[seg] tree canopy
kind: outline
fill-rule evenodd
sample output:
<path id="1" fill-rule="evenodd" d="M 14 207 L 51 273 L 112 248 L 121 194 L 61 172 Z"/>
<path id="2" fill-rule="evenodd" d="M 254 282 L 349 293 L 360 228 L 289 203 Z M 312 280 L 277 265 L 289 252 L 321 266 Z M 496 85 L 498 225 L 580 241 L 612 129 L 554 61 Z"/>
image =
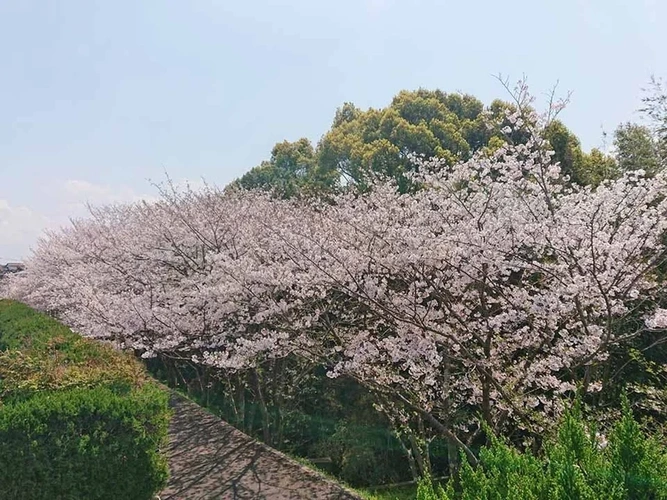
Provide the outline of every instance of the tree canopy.
<path id="1" fill-rule="evenodd" d="M 616 130 L 614 134 L 614 145 L 616 149 L 616 159 L 618 164 L 618 168 L 622 171 L 633 171 L 641 169 L 645 170 L 649 175 L 655 174 L 660 167 L 661 161 L 658 141 L 654 137 L 650 129 L 646 126 L 636 124 L 628 122 L 620 125 Z"/>
<path id="2" fill-rule="evenodd" d="M 276 145 L 269 160 L 254 168 L 236 182 L 240 187 L 273 190 L 281 196 L 290 197 L 303 192 L 333 191 L 350 184 L 363 188 L 368 185 L 370 178 L 378 175 L 395 179 L 402 191 L 408 190 L 409 183 L 405 174 L 416 170 L 415 157 L 439 159 L 440 168 L 448 168 L 459 162 L 469 160 L 476 151 L 489 154 L 505 144 L 525 143 L 527 135 L 519 129 L 508 132 L 508 115 L 517 111 L 515 104 L 497 100 L 486 106 L 473 95 L 419 89 L 415 91 L 400 91 L 388 106 L 381 109 L 361 110 L 351 103 L 345 103 L 336 111 L 331 127 L 314 148 L 306 138 L 292 143 L 286 141 Z M 554 161 L 560 162 L 563 172 L 578 184 L 597 184 L 614 170 L 611 159 L 598 150 L 584 154 L 579 140 L 562 122 L 554 120 L 543 131 L 554 153 Z"/>
<path id="3" fill-rule="evenodd" d="M 239 180 L 237 184 L 246 189 L 257 188 L 267 190 L 274 189 L 286 197 L 291 197 L 302 191 L 313 188 L 317 186 L 327 188 L 332 184 L 331 176 L 324 175 L 322 170 L 318 166 L 317 156 L 313 147 L 309 140 L 304 137 L 294 142 L 285 141 L 275 145 L 272 151 L 270 160 L 262 162 L 259 166 L 254 168 Z"/>

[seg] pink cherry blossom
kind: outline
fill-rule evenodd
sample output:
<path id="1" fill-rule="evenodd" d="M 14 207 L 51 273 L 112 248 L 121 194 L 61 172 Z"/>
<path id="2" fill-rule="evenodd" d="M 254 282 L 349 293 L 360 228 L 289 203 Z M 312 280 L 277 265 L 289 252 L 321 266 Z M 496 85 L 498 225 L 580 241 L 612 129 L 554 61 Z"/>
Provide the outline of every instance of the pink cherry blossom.
<path id="1" fill-rule="evenodd" d="M 667 328 L 667 309 L 655 309 L 662 289 L 655 272 L 666 256 L 662 236 L 667 228 L 667 179 L 663 172 L 650 180 L 637 171 L 592 190 L 566 184 L 539 134 L 539 117 L 510 116 L 515 126 L 533 126 L 534 139 L 525 144 L 504 146 L 489 157 L 481 154 L 450 169 L 437 160 L 416 160 L 420 171 L 411 179 L 422 188 L 411 194 L 398 194 L 393 182 L 376 180 L 367 194 L 347 192 L 327 201 L 280 201 L 262 193 L 206 188 L 199 192 L 164 189 L 160 202 L 93 208 L 89 219 L 74 221 L 70 227 L 46 235 L 40 242 L 24 273 L 2 281 L 3 293 L 55 314 L 80 333 L 133 350 L 142 356 L 169 355 L 231 372 L 245 370 L 271 359 L 290 355 L 329 367 L 329 376 L 350 375 L 384 398 L 384 408 L 403 422 L 416 415 L 452 438 L 469 436 L 477 413 L 496 428 L 510 422 L 537 433 L 544 428 L 543 414 L 558 414 L 578 384 L 598 389 L 602 382 L 595 367 L 605 362 L 610 351 L 638 334 L 618 327 L 639 311 L 654 310 L 645 323 L 651 329 Z"/>

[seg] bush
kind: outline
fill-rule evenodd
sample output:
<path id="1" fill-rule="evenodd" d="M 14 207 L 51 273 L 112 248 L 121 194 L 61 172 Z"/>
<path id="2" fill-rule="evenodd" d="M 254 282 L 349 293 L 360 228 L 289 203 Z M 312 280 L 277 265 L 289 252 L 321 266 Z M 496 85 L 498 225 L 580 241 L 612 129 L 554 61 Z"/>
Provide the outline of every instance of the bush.
<path id="1" fill-rule="evenodd" d="M 150 499 L 167 481 L 167 462 L 158 451 L 165 442 L 169 417 L 167 393 L 150 381 L 134 359 L 109 347 L 81 338 L 54 320 L 16 302 L 0 301 L 0 356 L 0 499 Z"/>
<path id="2" fill-rule="evenodd" d="M 522 453 L 494 437 L 490 446 L 482 449 L 479 456 L 479 465 L 474 469 L 463 456 L 463 464 L 455 480 L 449 482 L 447 490 L 435 488 L 427 478 L 420 484 L 417 497 L 421 500 L 499 500 L 509 498 L 543 500 L 568 500 L 572 499 L 591 500 L 667 500 L 667 455 L 659 442 L 644 435 L 633 417 L 625 398 L 622 418 L 610 432 L 608 442 L 584 422 L 577 406 L 565 416 L 554 439 L 546 445 L 544 455 L 537 457 L 529 453 Z"/>
<path id="3" fill-rule="evenodd" d="M 154 386 L 146 386 L 123 394 L 104 387 L 40 393 L 29 399 L 0 408 L 0 498 L 13 499 L 112 499 L 117 498 L 150 499 L 166 480 L 166 462 L 157 451 L 167 426 L 165 415 L 166 395 Z"/>

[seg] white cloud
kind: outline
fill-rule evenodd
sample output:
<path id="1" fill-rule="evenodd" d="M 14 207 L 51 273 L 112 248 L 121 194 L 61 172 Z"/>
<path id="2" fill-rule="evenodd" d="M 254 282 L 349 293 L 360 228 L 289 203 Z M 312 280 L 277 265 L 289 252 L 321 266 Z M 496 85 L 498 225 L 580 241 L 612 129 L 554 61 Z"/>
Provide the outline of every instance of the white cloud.
<path id="1" fill-rule="evenodd" d="M 155 194 L 139 193 L 127 186 L 114 187 L 106 185 L 96 184 L 82 180 L 69 180 L 64 183 L 64 196 L 67 202 L 71 204 L 90 204 L 95 206 L 119 203 L 128 203 L 140 201 L 155 201 L 159 199 L 155 189 L 151 189 Z M 178 180 L 173 180 L 173 184 L 176 189 L 180 191 L 189 188 L 196 191 L 204 188 L 206 185 L 205 180 L 182 179 Z M 165 186 L 164 182 L 157 184 Z"/>
<path id="2" fill-rule="evenodd" d="M 116 187 L 93 183 L 83 180 L 72 179 L 62 183 L 47 196 L 40 200 L 41 206 L 39 210 L 33 207 L 12 205 L 6 200 L 0 198 L 0 263 L 7 261 L 22 260 L 29 256 L 31 247 L 35 245 L 40 235 L 47 229 L 55 229 L 68 224 L 70 219 L 88 216 L 87 204 L 96 206 L 120 203 L 129 203 L 142 200 L 153 201 L 158 199 L 157 194 L 140 193 L 127 186 Z M 182 179 L 173 182 L 176 189 L 183 190 L 188 186 L 196 191 L 205 186 L 203 181 Z"/>
<path id="3" fill-rule="evenodd" d="M 140 195 L 130 188 L 125 186 L 118 188 L 114 188 L 110 186 L 91 183 L 83 180 L 69 180 L 64 183 L 64 193 L 70 202 L 75 202 L 90 203 L 94 205 L 101 205 L 115 203 L 131 202 L 149 198 L 147 195 Z"/>
<path id="4" fill-rule="evenodd" d="M 23 206 L 13 206 L 6 200 L 0 198 L 0 262 L 20 260 L 29 254 L 29 247 L 35 244 L 40 234 L 47 228 L 53 225 L 49 217 L 34 211 L 27 207 Z"/>
<path id="5" fill-rule="evenodd" d="M 58 211 L 61 215 L 60 220 L 61 224 L 66 223 L 69 218 L 74 218 L 85 217 L 89 215 L 87 205 L 98 206 L 113 204 L 130 203 L 142 200 L 149 201 L 155 200 L 156 196 L 138 193 L 128 186 L 113 187 L 108 185 L 97 184 L 82 180 L 69 180 L 64 182 L 57 201 Z"/>

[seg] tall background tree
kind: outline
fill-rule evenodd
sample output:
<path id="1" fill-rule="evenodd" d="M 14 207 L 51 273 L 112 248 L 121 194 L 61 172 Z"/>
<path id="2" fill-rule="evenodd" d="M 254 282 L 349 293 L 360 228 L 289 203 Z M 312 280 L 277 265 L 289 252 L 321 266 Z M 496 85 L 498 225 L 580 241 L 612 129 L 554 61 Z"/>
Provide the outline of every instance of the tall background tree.
<path id="1" fill-rule="evenodd" d="M 294 142 L 284 141 L 275 145 L 273 149 L 269 160 L 263 162 L 238 180 L 237 185 L 246 189 L 258 188 L 265 190 L 274 190 L 284 197 L 293 197 L 302 192 L 329 190 L 334 185 L 335 177 L 320 167 L 316 153 L 312 145 L 308 139 L 302 138 Z"/>
<path id="2" fill-rule="evenodd" d="M 628 122 L 620 125 L 616 130 L 614 134 L 614 144 L 618 168 L 622 171 L 632 171 L 643 169 L 650 175 L 654 175 L 660 167 L 662 161 L 660 153 L 659 144 L 649 127 Z"/>
<path id="3" fill-rule="evenodd" d="M 649 126 L 653 133 L 657 146 L 662 168 L 666 167 L 667 161 L 667 89 L 661 79 L 652 76 L 649 87 L 645 91 L 645 96 L 642 100 L 644 105 L 641 110 L 649 120 Z"/>
<path id="4" fill-rule="evenodd" d="M 644 119 L 644 124 L 629 122 L 624 123 L 618 126 L 614 133 L 613 141 L 614 149 L 614 156 L 620 173 L 642 169 L 650 176 L 654 175 L 660 170 L 667 166 L 667 92 L 661 79 L 652 77 L 648 87 L 644 91 L 645 95 L 642 99 L 642 106 L 639 111 Z"/>
<path id="5" fill-rule="evenodd" d="M 406 191 L 410 185 L 406 175 L 417 168 L 412 156 L 440 159 L 439 165 L 447 169 L 458 162 L 468 160 L 476 152 L 491 153 L 506 143 L 524 143 L 528 137 L 515 129 L 508 133 L 507 116 L 518 109 L 515 104 L 497 100 L 486 106 L 472 95 L 420 89 L 415 91 L 400 91 L 386 108 L 362 110 L 351 103 L 345 103 L 336 111 L 332 125 L 314 148 L 306 138 L 292 143 L 283 141 L 274 147 L 271 158 L 254 168 L 236 182 L 240 187 L 273 190 L 280 196 L 291 197 L 299 193 L 330 191 L 351 185 L 364 189 L 372 178 L 379 175 L 396 179 L 401 190 Z M 597 149 L 588 154 L 583 151 L 579 140 L 561 121 L 553 120 L 544 132 L 564 173 L 578 184 L 598 184 L 602 179 L 614 176 L 615 166 L 611 158 Z"/>

